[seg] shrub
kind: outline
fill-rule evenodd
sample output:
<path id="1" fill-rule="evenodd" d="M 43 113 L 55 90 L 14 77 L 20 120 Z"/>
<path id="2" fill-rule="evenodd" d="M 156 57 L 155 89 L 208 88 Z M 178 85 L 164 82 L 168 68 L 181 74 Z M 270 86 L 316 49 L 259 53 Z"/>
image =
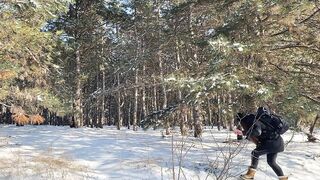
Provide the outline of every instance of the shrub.
<path id="1" fill-rule="evenodd" d="M 13 115 L 12 116 L 12 117 L 17 126 L 22 126 L 26 124 L 28 124 L 29 120 L 29 119 L 26 115 L 22 114 L 15 114 Z"/>
<path id="2" fill-rule="evenodd" d="M 39 115 L 31 115 L 29 119 L 30 123 L 31 124 L 35 125 L 39 125 L 43 123 L 45 119 L 44 118 L 43 116 Z"/>

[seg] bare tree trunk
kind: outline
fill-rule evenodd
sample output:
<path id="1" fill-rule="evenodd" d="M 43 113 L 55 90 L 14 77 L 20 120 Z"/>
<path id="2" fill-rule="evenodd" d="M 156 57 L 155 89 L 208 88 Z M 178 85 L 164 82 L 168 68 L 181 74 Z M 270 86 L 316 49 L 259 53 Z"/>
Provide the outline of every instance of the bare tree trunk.
<path id="1" fill-rule="evenodd" d="M 133 102 L 129 101 L 128 114 L 128 121 L 127 125 L 128 129 L 130 129 L 131 123 L 131 109 L 132 103 Z"/>
<path id="2" fill-rule="evenodd" d="M 117 93 L 117 128 L 119 131 L 122 125 L 121 109 L 121 94 L 119 90 Z M 120 72 L 117 72 L 117 85 L 119 88 L 120 84 Z"/>
<path id="3" fill-rule="evenodd" d="M 107 123 L 110 127 L 110 125 L 114 125 L 114 120 L 112 114 L 112 105 L 111 104 L 112 100 L 112 96 L 110 96 L 109 95 L 108 100 L 109 98 L 108 103 L 109 101 L 108 106 L 108 121 Z"/>
<path id="4" fill-rule="evenodd" d="M 187 115 L 187 110 L 188 112 L 187 105 L 184 103 L 180 105 L 180 117 L 179 115 L 180 121 L 180 131 L 182 136 L 183 136 L 187 135 L 188 131 L 187 126 L 186 128 L 188 118 Z"/>
<path id="5" fill-rule="evenodd" d="M 153 106 L 153 111 L 157 111 L 158 109 L 157 94 L 157 86 L 154 84 L 156 84 L 156 80 L 154 76 L 153 78 L 153 84 L 154 82 L 153 91 L 153 104 L 152 102 Z M 157 121 L 158 117 L 157 116 L 154 117 Z"/>
<path id="6" fill-rule="evenodd" d="M 148 114 L 146 104 L 146 89 L 144 85 L 142 88 L 142 112 L 141 119 L 144 119 L 147 114 Z M 142 69 L 143 77 L 145 77 L 146 73 L 145 75 L 146 67 L 144 63 Z"/>
<path id="7" fill-rule="evenodd" d="M 183 103 L 181 106 L 179 117 L 180 121 L 180 129 L 181 135 L 187 135 L 187 126 L 186 128 L 188 118 L 187 117 L 187 108 L 186 104 Z M 175 49 L 176 51 L 176 59 L 177 63 L 176 70 L 179 71 L 181 67 L 181 60 L 180 53 L 179 42 L 177 38 L 176 39 Z M 182 93 L 180 87 L 178 90 L 178 101 L 181 102 L 182 98 Z"/>
<path id="8" fill-rule="evenodd" d="M 138 130 L 137 125 L 137 121 L 138 105 L 138 87 L 135 87 L 134 92 L 134 103 L 133 118 L 133 130 L 136 131 Z M 135 84 L 138 84 L 138 70 L 136 67 L 135 74 Z"/>
<path id="9" fill-rule="evenodd" d="M 142 88 L 142 112 L 141 119 L 144 119 L 145 117 L 148 113 L 146 101 L 146 88 L 144 85 Z M 142 77 L 145 78 L 146 78 L 146 61 L 144 57 L 142 67 Z M 142 55 L 143 56 L 145 55 L 145 51 L 146 45 L 145 39 L 142 39 L 141 43 L 141 47 Z"/>
<path id="10" fill-rule="evenodd" d="M 101 105 L 101 117 L 99 123 L 98 121 L 98 126 L 101 128 L 103 128 L 103 126 L 105 123 L 105 90 L 106 92 L 105 84 L 106 82 L 105 81 L 106 77 L 105 72 L 105 65 L 104 63 L 106 62 L 102 61 L 102 63 L 99 68 L 100 68 L 100 70 L 102 74 L 102 88 Z M 102 39 L 102 44 L 101 55 L 100 57 L 102 60 L 104 60 L 103 56 L 105 52 L 103 45 L 105 42 L 103 36 Z"/>
<path id="11" fill-rule="evenodd" d="M 226 95 L 223 89 L 222 91 L 222 95 L 221 93 L 222 102 L 221 100 L 222 104 L 222 107 L 221 116 L 223 129 L 227 129 L 228 121 L 227 123 L 228 118 L 227 120 L 227 114 L 226 109 L 227 111 L 226 103 L 227 105 L 226 101 L 227 103 Z"/>
<path id="12" fill-rule="evenodd" d="M 91 128 L 93 128 L 93 113 L 92 112 L 88 112 L 88 123 Z"/>
<path id="13" fill-rule="evenodd" d="M 232 95 L 230 92 L 228 95 L 228 105 L 227 109 L 228 109 L 227 115 L 229 128 L 230 131 L 233 131 L 234 123 L 233 119 L 233 115 L 232 102 L 233 104 L 232 99 Z"/>
<path id="14" fill-rule="evenodd" d="M 80 51 L 80 47 L 78 47 L 76 51 L 76 87 L 76 91 L 74 103 L 75 113 L 74 118 L 74 127 L 77 128 L 82 127 L 83 123 L 83 115 L 81 101 L 81 77 L 80 79 L 81 73 L 80 75 L 81 69 L 81 64 Z"/>
<path id="15" fill-rule="evenodd" d="M 213 126 L 212 117 L 212 113 L 210 100 L 211 99 L 207 98 L 207 107 L 208 121 L 208 125 Z"/>
<path id="16" fill-rule="evenodd" d="M 161 83 L 164 82 L 164 75 L 163 60 L 161 55 L 162 55 L 161 45 L 159 45 L 159 49 L 157 53 L 158 57 L 159 66 L 160 72 L 160 77 Z M 160 41 L 161 35 L 161 29 L 160 27 L 162 26 L 160 22 L 161 13 L 160 9 L 160 5 L 159 1 L 156 0 L 156 4 L 158 5 L 157 10 L 157 23 L 159 28 L 158 29 L 158 37 Z M 167 95 L 166 88 L 165 84 L 161 84 L 162 96 L 163 100 L 162 109 L 166 109 L 167 107 Z M 169 131 L 170 125 L 170 121 L 169 123 L 170 118 L 165 117 L 164 120 L 164 126 L 166 130 L 166 135 L 169 135 L 170 133 L 170 129 Z"/>
<path id="17" fill-rule="evenodd" d="M 192 60 L 195 62 L 197 67 L 199 66 L 198 57 L 198 52 L 197 46 L 194 45 L 195 39 L 194 22 L 193 11 L 195 3 L 193 1 L 189 6 L 189 28 L 191 40 L 190 44 L 190 48 L 192 56 Z M 201 137 L 202 133 L 202 122 L 200 112 L 200 105 L 198 101 L 193 107 L 193 112 L 192 110 L 193 115 L 194 125 L 194 137 Z"/>
<path id="18" fill-rule="evenodd" d="M 320 117 L 320 113 L 317 113 L 317 116 L 316 116 L 314 121 L 311 126 L 309 130 L 309 133 L 306 133 L 307 137 L 309 142 L 316 142 L 314 141 L 319 140 L 318 138 L 313 135 L 313 132 L 317 122 L 319 121 Z"/>
<path id="19" fill-rule="evenodd" d="M 194 129 L 194 125 L 193 121 L 194 123 L 193 116 L 193 108 L 188 108 L 187 111 L 187 122 L 189 127 L 188 128 L 188 129 L 193 130 Z"/>
<path id="20" fill-rule="evenodd" d="M 220 96 L 221 95 L 217 94 L 217 102 L 218 106 L 217 115 L 217 127 L 220 132 L 221 128 L 221 119 L 222 113 L 221 110 L 222 112 L 221 108 L 222 110 L 221 105 L 221 101 Z"/>
<path id="21" fill-rule="evenodd" d="M 95 110 L 94 116 L 95 114 L 95 121 L 94 121 L 95 123 L 94 124 L 96 128 L 102 128 L 99 125 L 101 121 L 101 114 L 100 109 L 101 111 L 101 104 L 100 106 L 101 100 L 102 99 L 98 98 L 96 103 L 95 105 L 94 112 Z M 99 73 L 96 77 L 96 86 L 95 90 L 97 91 L 99 88 L 99 80 L 100 82 L 99 75 L 100 77 Z"/>
<path id="22" fill-rule="evenodd" d="M 165 84 L 162 84 L 161 86 L 162 92 L 162 96 L 163 100 L 162 109 L 166 109 L 167 107 L 167 95 L 166 88 Z M 161 81 L 164 82 L 163 73 L 163 66 L 162 62 L 163 64 L 160 54 L 162 53 L 159 53 L 159 61 L 160 75 Z M 169 118 L 166 118 L 164 119 L 165 123 L 164 121 L 164 126 L 166 130 L 166 135 L 169 135 L 170 133 L 170 129 L 169 131 L 170 125 Z"/>
<path id="23" fill-rule="evenodd" d="M 200 112 L 200 107 L 198 103 L 193 106 L 193 111 L 194 127 L 194 137 L 201 137 L 202 133 L 202 122 Z"/>
<path id="24" fill-rule="evenodd" d="M 101 105 L 101 118 L 98 124 L 99 127 L 102 128 L 103 128 L 103 124 L 105 123 L 105 89 L 106 91 L 105 86 L 105 69 L 103 64 L 102 67 L 102 90 Z"/>
<path id="25" fill-rule="evenodd" d="M 314 121 L 311 126 L 309 130 L 309 132 L 312 136 L 315 127 L 317 123 L 320 119 L 320 113 L 317 113 L 317 115 L 314 120 Z"/>

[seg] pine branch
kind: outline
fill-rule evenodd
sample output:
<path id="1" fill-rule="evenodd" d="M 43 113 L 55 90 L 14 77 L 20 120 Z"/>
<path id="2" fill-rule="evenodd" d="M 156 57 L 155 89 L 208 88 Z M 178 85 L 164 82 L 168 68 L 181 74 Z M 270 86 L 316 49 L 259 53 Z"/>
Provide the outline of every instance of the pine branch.
<path id="1" fill-rule="evenodd" d="M 13 107 L 4 103 L 0 102 L 0 104 L 6 107 Z"/>
<path id="2" fill-rule="evenodd" d="M 320 52 L 320 49 L 317 48 L 313 46 L 304 45 L 296 44 L 291 44 L 287 45 L 276 47 L 269 50 L 280 50 L 294 48 L 303 48 L 312 50 L 318 52 Z"/>
<path id="3" fill-rule="evenodd" d="M 320 77 L 320 75 L 315 73 L 304 71 L 295 71 L 291 70 L 291 71 L 285 69 L 281 67 L 280 66 L 270 62 L 267 62 L 270 64 L 274 66 L 279 70 L 285 73 L 286 74 L 290 75 L 292 73 L 300 74 L 304 74 L 308 75 L 312 77 Z"/>
<path id="4" fill-rule="evenodd" d="M 163 121 L 160 120 L 172 113 L 176 111 L 177 109 L 177 108 L 181 102 L 176 104 L 175 105 L 169 106 L 167 108 L 152 112 L 152 113 L 148 115 L 143 119 L 141 120 L 141 124 L 143 128 L 143 129 L 147 129 L 151 127 L 151 126 L 158 127 L 163 126 Z"/>
<path id="5" fill-rule="evenodd" d="M 268 61 L 268 63 L 274 66 L 279 70 L 283 72 L 284 72 L 284 73 L 289 75 L 291 73 L 287 70 L 286 70 L 279 66 Z"/>
<path id="6" fill-rule="evenodd" d="M 320 12 L 320 8 L 318 8 L 318 9 L 306 18 L 298 23 L 299 24 L 305 23 L 305 22 L 309 20 L 319 12 Z M 289 28 L 287 28 L 277 33 L 271 35 L 271 37 L 277 36 L 285 33 L 289 31 Z"/>
<path id="7" fill-rule="evenodd" d="M 308 96 L 310 95 L 300 93 L 301 96 L 305 97 L 310 100 L 318 104 L 320 104 L 320 99 L 314 97 Z"/>

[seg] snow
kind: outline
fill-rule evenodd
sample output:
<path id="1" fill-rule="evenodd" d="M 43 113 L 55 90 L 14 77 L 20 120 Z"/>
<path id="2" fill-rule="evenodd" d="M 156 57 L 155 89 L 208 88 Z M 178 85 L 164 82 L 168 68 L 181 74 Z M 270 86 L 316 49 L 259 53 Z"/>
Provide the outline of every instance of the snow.
<path id="1" fill-rule="evenodd" d="M 264 94 L 268 93 L 268 89 L 264 87 L 260 88 L 257 92 L 259 94 Z"/>
<path id="2" fill-rule="evenodd" d="M 250 154 L 255 145 L 247 141 L 223 143 L 223 141 L 237 138 L 235 133 L 226 130 L 218 131 L 216 129 L 206 128 L 201 139 L 193 138 L 191 132 L 189 137 L 181 137 L 178 132 L 179 128 L 175 130 L 172 136 L 162 136 L 162 130 L 140 130 L 136 132 L 124 128 L 119 131 L 114 127 L 104 127 L 104 129 L 86 128 L 72 129 L 68 127 L 48 126 L 30 126 L 18 127 L 11 125 L 0 125 L 0 179 L 101 179 L 142 180 L 173 179 L 173 168 L 176 179 L 188 179 L 192 180 L 205 179 L 216 179 L 220 174 L 224 175 L 219 179 L 234 179 L 245 171 L 250 162 Z M 292 141 L 286 146 L 286 150 L 278 155 L 278 162 L 288 176 L 290 180 L 306 179 L 310 180 L 317 179 L 320 175 L 320 143 L 306 143 L 307 137 L 301 133 L 288 132 L 283 136 L 286 142 L 293 136 Z M 262 180 L 278 179 L 266 162 L 266 158 L 262 156 L 255 179 Z M 316 135 L 320 134 L 317 130 Z"/>

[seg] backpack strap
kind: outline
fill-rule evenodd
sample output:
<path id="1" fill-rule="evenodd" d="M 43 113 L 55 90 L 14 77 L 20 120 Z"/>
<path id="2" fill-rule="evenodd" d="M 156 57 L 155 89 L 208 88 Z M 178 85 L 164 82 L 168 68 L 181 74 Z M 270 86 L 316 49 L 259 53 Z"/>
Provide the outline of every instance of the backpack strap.
<path id="1" fill-rule="evenodd" d="M 262 116 L 259 120 L 261 123 L 270 128 L 272 129 L 268 129 L 268 128 L 264 130 L 268 136 L 264 137 L 264 139 L 270 140 L 277 139 L 280 135 L 276 128 L 271 124 L 265 120 L 264 119 Z M 273 118 L 270 114 L 268 117 L 264 117 L 267 118 Z"/>
<path id="2" fill-rule="evenodd" d="M 273 125 L 268 122 L 264 120 L 263 116 L 261 117 L 260 117 L 259 121 L 265 125 L 270 127 L 274 130 L 276 130 L 276 129 Z M 267 117 L 270 118 L 272 118 L 272 116 Z"/>

